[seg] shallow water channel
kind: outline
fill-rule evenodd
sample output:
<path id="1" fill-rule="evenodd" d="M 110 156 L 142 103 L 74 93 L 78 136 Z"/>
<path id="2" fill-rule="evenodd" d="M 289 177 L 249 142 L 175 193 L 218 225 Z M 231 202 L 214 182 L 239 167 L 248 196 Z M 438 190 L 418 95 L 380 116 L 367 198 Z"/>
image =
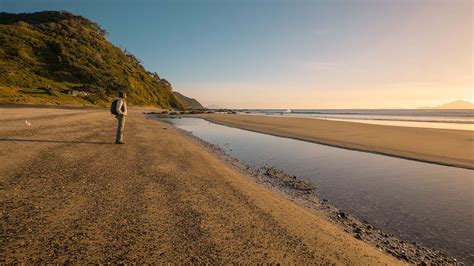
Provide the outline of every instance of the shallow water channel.
<path id="1" fill-rule="evenodd" d="M 474 263 L 474 171 L 470 170 L 402 159 L 370 153 L 344 149 L 302 141 L 263 134 L 219 125 L 198 118 L 182 118 L 180 119 L 165 119 L 178 128 L 191 132 L 196 136 L 210 143 L 218 145 L 228 154 L 246 164 L 256 167 L 271 165 L 288 173 L 308 180 L 317 186 L 318 193 L 321 198 L 327 199 L 335 206 L 346 211 L 388 233 L 394 234 L 405 240 L 418 242 L 449 254 L 470 265 Z"/>

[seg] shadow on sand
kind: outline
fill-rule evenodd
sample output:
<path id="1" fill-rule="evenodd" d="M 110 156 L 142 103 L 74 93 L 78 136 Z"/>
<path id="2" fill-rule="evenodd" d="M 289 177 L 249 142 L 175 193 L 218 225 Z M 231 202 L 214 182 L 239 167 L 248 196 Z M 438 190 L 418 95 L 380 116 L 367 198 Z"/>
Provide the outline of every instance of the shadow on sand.
<path id="1" fill-rule="evenodd" d="M 71 141 L 55 140 L 51 140 L 31 139 L 16 139 L 0 138 L 0 141 L 4 141 L 21 142 L 31 142 L 50 143 L 57 143 L 76 144 L 97 144 L 101 145 L 108 144 L 115 144 L 112 142 L 108 142 L 88 141 Z"/>

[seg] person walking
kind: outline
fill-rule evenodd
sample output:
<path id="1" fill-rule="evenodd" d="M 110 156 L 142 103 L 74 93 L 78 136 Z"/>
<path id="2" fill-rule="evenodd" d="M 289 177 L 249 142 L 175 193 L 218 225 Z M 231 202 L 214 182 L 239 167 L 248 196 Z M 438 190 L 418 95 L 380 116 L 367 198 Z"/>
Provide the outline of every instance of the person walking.
<path id="1" fill-rule="evenodd" d="M 122 91 L 120 91 L 118 95 L 116 107 L 117 116 L 116 114 L 118 125 L 116 135 L 116 139 L 115 144 L 125 144 L 123 140 L 125 123 L 128 112 L 127 111 L 126 99 L 127 97 L 126 92 Z"/>

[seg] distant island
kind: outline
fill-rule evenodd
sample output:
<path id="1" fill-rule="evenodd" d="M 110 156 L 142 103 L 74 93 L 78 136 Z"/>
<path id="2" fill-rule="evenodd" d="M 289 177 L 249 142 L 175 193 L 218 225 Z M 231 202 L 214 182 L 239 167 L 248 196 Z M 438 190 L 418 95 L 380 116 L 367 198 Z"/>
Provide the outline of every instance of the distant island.
<path id="1" fill-rule="evenodd" d="M 474 109 L 474 104 L 470 102 L 461 100 L 457 100 L 457 101 L 452 102 L 437 106 L 423 107 L 419 108 L 422 109 Z"/>

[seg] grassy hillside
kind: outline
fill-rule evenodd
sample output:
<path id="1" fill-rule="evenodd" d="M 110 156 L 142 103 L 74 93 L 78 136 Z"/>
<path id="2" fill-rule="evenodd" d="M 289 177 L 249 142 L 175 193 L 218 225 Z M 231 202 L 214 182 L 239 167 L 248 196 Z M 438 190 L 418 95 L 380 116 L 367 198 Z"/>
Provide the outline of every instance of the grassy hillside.
<path id="1" fill-rule="evenodd" d="M 97 24 L 83 17 L 74 15 L 68 12 L 45 11 L 41 12 L 16 14 L 0 13 L 0 102 L 22 102 L 93 105 L 106 105 L 116 94 L 120 90 L 126 90 L 129 96 L 129 102 L 134 105 L 153 105 L 165 108 L 187 109 L 189 105 L 176 97 L 169 82 L 160 78 L 158 74 L 147 71 L 136 57 L 126 51 L 115 46 L 106 39 L 107 32 Z"/>
<path id="2" fill-rule="evenodd" d="M 180 100 L 189 106 L 190 108 L 195 109 L 205 109 L 205 107 L 200 104 L 196 99 L 187 97 L 178 92 L 174 92 L 175 96 Z"/>

